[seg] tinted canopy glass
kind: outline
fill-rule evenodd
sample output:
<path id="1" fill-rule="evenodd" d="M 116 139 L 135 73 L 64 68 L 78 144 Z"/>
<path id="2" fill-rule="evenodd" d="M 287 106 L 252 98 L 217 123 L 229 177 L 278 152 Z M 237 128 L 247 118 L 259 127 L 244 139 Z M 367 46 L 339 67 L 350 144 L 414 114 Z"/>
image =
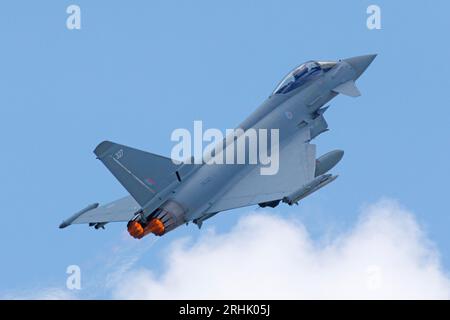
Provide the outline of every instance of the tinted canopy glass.
<path id="1" fill-rule="evenodd" d="M 284 94 L 289 92 L 316 78 L 323 72 L 330 70 L 336 63 L 332 62 L 320 62 L 310 61 L 303 64 L 296 68 L 287 75 L 274 90 L 273 94 Z"/>

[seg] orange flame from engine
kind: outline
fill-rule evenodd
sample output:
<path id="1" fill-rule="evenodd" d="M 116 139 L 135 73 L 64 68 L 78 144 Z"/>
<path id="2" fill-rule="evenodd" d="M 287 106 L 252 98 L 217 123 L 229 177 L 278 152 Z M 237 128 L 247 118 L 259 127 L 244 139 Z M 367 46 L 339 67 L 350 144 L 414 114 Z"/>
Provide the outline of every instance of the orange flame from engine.
<path id="1" fill-rule="evenodd" d="M 164 225 L 161 220 L 155 218 L 150 221 L 145 227 L 141 226 L 143 225 L 137 221 L 130 221 L 128 224 L 128 231 L 131 236 L 137 239 L 140 239 L 150 233 L 152 233 L 158 236 L 160 236 L 164 233 L 165 229 Z"/>
<path id="2" fill-rule="evenodd" d="M 131 236 L 137 239 L 139 239 L 143 237 L 144 230 L 142 226 L 139 222 L 135 221 L 130 221 L 128 224 L 128 231 Z"/>

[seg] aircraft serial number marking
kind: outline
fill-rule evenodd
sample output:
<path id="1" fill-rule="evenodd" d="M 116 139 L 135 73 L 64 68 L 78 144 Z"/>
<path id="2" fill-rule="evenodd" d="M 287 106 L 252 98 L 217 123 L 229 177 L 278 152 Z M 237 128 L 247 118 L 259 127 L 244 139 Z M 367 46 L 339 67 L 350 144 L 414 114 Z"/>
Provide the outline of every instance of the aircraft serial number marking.
<path id="1" fill-rule="evenodd" d="M 114 155 L 114 157 L 117 161 L 118 160 L 122 158 L 124 153 L 123 150 L 124 149 L 122 149 L 118 150 Z"/>

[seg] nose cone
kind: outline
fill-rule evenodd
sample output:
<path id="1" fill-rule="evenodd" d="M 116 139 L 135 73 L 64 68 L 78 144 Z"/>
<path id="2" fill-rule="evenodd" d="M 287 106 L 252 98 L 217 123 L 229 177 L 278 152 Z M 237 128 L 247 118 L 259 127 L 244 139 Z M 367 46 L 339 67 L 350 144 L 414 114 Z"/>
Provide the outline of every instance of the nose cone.
<path id="1" fill-rule="evenodd" d="M 349 58 L 343 60 L 346 62 L 355 70 L 356 74 L 356 79 L 360 77 L 361 75 L 367 68 L 370 65 L 377 55 L 375 54 L 369 54 L 371 55 L 366 55 Z"/>

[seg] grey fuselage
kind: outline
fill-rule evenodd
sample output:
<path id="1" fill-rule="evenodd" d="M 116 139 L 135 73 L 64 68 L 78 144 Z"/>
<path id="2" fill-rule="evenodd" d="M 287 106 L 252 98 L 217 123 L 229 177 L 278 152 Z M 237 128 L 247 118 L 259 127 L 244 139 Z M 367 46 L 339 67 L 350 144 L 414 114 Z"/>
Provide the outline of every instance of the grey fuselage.
<path id="1" fill-rule="evenodd" d="M 315 112 L 338 94 L 331 90 L 339 85 L 348 81 L 357 79 L 361 72 L 356 71 L 346 60 L 340 60 L 333 68 L 326 72 L 322 71 L 319 77 L 292 91 L 285 94 L 273 94 L 238 127 L 246 130 L 250 128 L 259 129 L 279 129 L 279 142 L 280 146 L 292 136 L 299 131 L 299 124 L 303 121 L 311 121 Z M 184 211 L 184 222 L 202 219 L 209 208 L 235 183 L 247 174 L 254 167 L 250 165 L 243 165 L 239 164 L 233 165 L 213 165 L 203 164 L 175 189 L 170 199 L 180 204 Z"/>

